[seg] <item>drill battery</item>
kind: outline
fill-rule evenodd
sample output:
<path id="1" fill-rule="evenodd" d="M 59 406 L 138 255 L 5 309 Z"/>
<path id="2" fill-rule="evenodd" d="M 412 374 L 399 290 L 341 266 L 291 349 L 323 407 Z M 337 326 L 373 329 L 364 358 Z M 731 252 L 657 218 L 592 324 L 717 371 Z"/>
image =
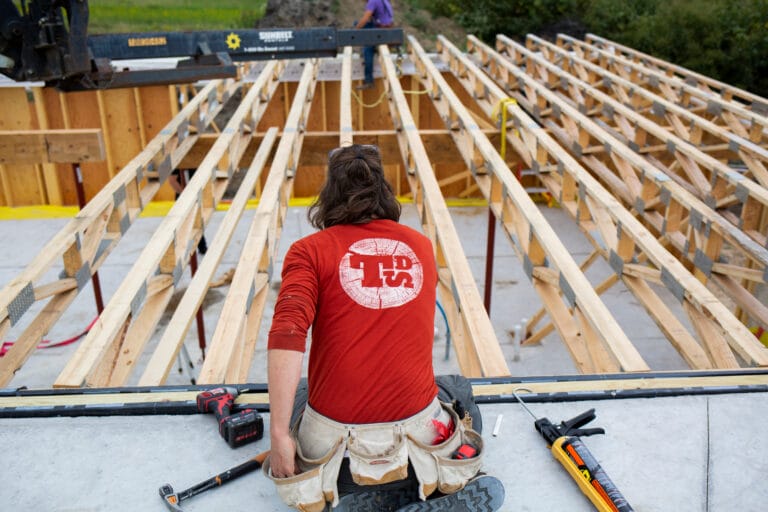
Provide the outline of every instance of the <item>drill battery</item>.
<path id="1" fill-rule="evenodd" d="M 219 434 L 226 440 L 230 447 L 235 448 L 259 439 L 263 438 L 263 420 L 260 414 L 256 411 L 252 409 L 246 409 L 242 411 L 228 416 L 220 420 L 219 425 Z"/>
<path id="2" fill-rule="evenodd" d="M 260 414 L 252 409 L 246 409 L 231 415 L 231 411 L 238 393 L 237 389 L 230 387 L 221 387 L 198 393 L 197 398 L 197 409 L 203 413 L 213 412 L 219 421 L 219 434 L 226 440 L 230 447 L 235 448 L 259 439 L 263 438 L 263 420 Z"/>

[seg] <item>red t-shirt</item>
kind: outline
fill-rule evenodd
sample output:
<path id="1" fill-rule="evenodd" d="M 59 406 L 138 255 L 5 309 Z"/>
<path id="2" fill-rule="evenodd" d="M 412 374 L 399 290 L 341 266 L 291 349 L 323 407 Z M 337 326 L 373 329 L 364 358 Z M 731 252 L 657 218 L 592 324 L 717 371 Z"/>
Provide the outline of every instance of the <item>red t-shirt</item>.
<path id="1" fill-rule="evenodd" d="M 426 237 L 411 228 L 389 220 L 376 220 L 365 224 L 333 226 L 297 241 L 290 247 L 283 264 L 282 281 L 269 334 L 268 348 L 305 351 L 307 330 L 312 325 L 312 340 L 308 366 L 309 402 L 313 409 L 334 420 L 345 423 L 372 423 L 393 421 L 409 417 L 424 409 L 437 394 L 432 363 L 432 352 L 437 276 L 432 245 Z"/>

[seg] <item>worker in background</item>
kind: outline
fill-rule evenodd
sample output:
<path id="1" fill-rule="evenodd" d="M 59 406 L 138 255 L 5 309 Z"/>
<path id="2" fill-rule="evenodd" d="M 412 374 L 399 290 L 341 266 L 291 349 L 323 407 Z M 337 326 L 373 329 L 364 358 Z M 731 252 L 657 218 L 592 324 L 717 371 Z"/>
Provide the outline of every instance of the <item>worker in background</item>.
<path id="1" fill-rule="evenodd" d="M 366 9 L 363 15 L 354 27 L 358 29 L 367 28 L 389 28 L 393 26 L 394 22 L 393 12 L 390 0 L 366 0 Z M 373 87 L 373 61 L 376 48 L 373 46 L 363 48 L 364 66 L 364 83 L 357 87 L 359 89 L 368 89 Z"/>
<path id="2" fill-rule="evenodd" d="M 482 438 L 471 426 L 472 420 L 458 401 L 440 401 L 432 363 L 432 351 L 437 279 L 434 251 L 429 238 L 399 222 L 401 207 L 384 175 L 380 154 L 376 146 L 353 145 L 334 149 L 329 155 L 327 178 L 315 203 L 308 209 L 309 220 L 319 231 L 295 242 L 285 256 L 280 289 L 268 338 L 268 373 L 271 451 L 264 468 L 285 503 L 300 510 L 371 511 L 401 510 L 407 512 L 439 510 L 492 512 L 502 505 L 504 493 L 501 483 L 491 476 L 478 476 L 483 455 Z M 306 394 L 299 387 L 308 328 L 312 328 Z M 482 503 L 471 508 L 469 502 Z"/>

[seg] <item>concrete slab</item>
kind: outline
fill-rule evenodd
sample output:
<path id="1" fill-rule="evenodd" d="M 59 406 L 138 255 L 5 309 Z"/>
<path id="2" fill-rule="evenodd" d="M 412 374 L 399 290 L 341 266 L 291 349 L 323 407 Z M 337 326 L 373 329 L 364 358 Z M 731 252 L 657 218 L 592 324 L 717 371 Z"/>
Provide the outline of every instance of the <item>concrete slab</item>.
<path id="1" fill-rule="evenodd" d="M 164 510 L 156 490 L 166 482 L 181 490 L 237 464 L 268 448 L 266 439 L 233 451 L 220 439 L 211 416 L 169 416 L 0 419 L 0 446 L 4 447 L 0 469 L 0 510 L 33 511 Z M 760 424 L 768 415 L 768 393 L 530 404 L 531 411 L 559 423 L 595 406 L 598 416 L 594 426 L 604 427 L 608 434 L 585 439 L 586 444 L 637 511 L 764 511 L 768 490 L 761 483 L 768 469 L 758 445 Z M 502 510 L 546 512 L 553 510 L 586 511 L 595 509 L 551 455 L 533 425 L 533 420 L 518 404 L 491 404 L 481 406 L 486 428 L 486 470 L 503 480 L 508 495 Z M 541 343 L 516 349 L 512 334 L 517 324 L 536 313 L 541 306 L 507 238 L 497 229 L 491 319 L 513 376 L 574 375 L 578 373 L 557 334 L 546 336 Z M 682 370 L 685 364 L 626 290 L 618 284 L 602 296 L 619 322 L 655 370 Z M 66 220 L 0 222 L 0 286 L 14 278 Z M 254 474 L 188 501 L 185 510 L 285 511 L 264 475 Z M 139 218 L 99 271 L 106 300 L 111 297 L 160 222 L 158 218 Z M 486 258 L 487 211 L 485 207 L 451 208 L 452 217 L 482 295 Z M 49 388 L 76 348 L 76 343 L 66 347 L 36 351 L 8 387 Z M 47 338 L 59 340 L 82 331 L 95 316 L 92 290 L 87 286 Z M 584 260 L 592 249 L 562 210 L 543 207 L 542 211 L 578 263 Z M 283 255 L 292 241 L 311 232 L 304 208 L 289 208 L 275 266 L 280 269 Z M 277 274 L 272 288 L 249 381 L 266 382 L 265 339 L 280 278 Z M 437 374 L 459 373 L 454 355 L 447 354 L 446 324 L 437 312 L 434 363 Z M 254 211 L 249 209 L 242 220 L 217 274 L 221 275 L 235 266 Z M 196 367 L 172 373 L 167 384 L 188 384 L 198 370 L 201 354 L 194 330 L 184 342 Z M 204 307 L 207 339 L 213 335 L 226 291 L 224 287 L 210 291 Z M 600 260 L 586 272 L 591 282 L 599 283 L 612 271 Z M 418 219 L 413 205 L 405 205 L 403 222 L 418 229 Z M 205 234 L 211 240 L 224 213 L 215 213 Z M 499 437 L 489 435 L 499 415 L 503 416 Z M 5 339 L 16 339 L 24 326 L 22 321 Z M 160 326 L 170 318 L 172 306 Z"/>
<path id="2" fill-rule="evenodd" d="M 213 417 L 200 415 L 178 416 L 106 417 L 0 419 L 0 436 L 5 464 L 0 465 L 0 502 L 5 510 L 50 512 L 164 510 L 157 488 L 169 482 L 178 492 L 242 462 L 268 448 L 266 439 L 232 450 L 218 435 Z M 768 462 L 759 448 L 755 425 L 768 415 L 768 394 L 754 394 L 610 400 L 562 403 L 538 403 L 528 405 L 535 415 L 559 422 L 595 407 L 598 417 L 591 425 L 605 428 L 606 434 L 582 439 L 635 510 L 646 512 L 686 511 L 693 512 L 763 511 L 768 497 L 768 489 L 761 484 L 768 469 Z M 553 511 L 585 512 L 595 510 L 550 452 L 533 426 L 533 418 L 517 404 L 492 404 L 481 406 L 485 428 L 485 471 L 501 479 L 507 491 L 503 511 Z M 191 512 L 215 510 L 281 512 L 291 510 L 280 503 L 270 482 L 259 472 L 188 500 L 183 508 Z M 498 437 L 491 434 L 498 415 L 503 415 Z"/>

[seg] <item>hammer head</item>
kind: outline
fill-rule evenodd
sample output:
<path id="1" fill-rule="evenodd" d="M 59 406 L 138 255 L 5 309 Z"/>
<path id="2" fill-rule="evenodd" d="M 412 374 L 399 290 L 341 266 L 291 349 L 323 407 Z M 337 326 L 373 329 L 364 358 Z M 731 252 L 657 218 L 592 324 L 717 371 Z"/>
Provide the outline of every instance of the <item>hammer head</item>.
<path id="1" fill-rule="evenodd" d="M 179 505 L 180 501 L 177 495 L 170 484 L 166 484 L 159 488 L 159 493 L 164 502 L 169 510 L 173 512 L 183 512 Z"/>

